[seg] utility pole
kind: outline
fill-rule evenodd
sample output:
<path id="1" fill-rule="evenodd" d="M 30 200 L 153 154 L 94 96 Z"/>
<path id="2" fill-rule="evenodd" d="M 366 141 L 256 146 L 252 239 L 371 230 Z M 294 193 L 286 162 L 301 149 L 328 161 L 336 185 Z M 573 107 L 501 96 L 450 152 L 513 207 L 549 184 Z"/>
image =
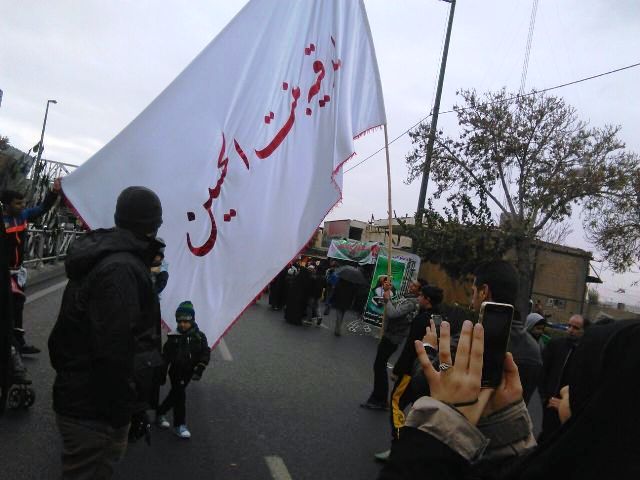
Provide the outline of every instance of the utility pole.
<path id="1" fill-rule="evenodd" d="M 450 39 L 452 29 L 456 0 L 442 0 L 451 4 L 448 23 L 441 63 L 436 94 L 434 103 L 427 147 L 420 191 L 416 215 L 416 226 L 421 226 L 430 172 L 431 162 L 437 127 L 441 97 L 444 79 Z M 413 244 L 414 253 L 418 245 Z"/>

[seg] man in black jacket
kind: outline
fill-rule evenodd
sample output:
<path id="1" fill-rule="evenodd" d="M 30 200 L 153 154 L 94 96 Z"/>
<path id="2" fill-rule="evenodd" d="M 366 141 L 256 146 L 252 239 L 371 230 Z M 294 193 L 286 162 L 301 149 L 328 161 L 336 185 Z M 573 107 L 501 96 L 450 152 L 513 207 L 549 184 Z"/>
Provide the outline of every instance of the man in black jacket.
<path id="1" fill-rule="evenodd" d="M 560 402 L 560 389 L 569 383 L 566 378 L 566 367 L 573 352 L 584 332 L 587 323 L 581 315 L 576 314 L 570 317 L 567 332 L 569 336 L 552 339 L 547 345 L 543 353 L 543 369 L 539 389 L 543 410 L 542 432 L 537 440 L 542 443 L 562 425 L 558 416 L 558 409 Z"/>
<path id="2" fill-rule="evenodd" d="M 69 282 L 65 290 L 59 315 L 49 340 L 50 359 L 56 375 L 53 391 L 53 404 L 63 442 L 63 478 L 111 478 L 114 466 L 124 456 L 133 415 L 148 409 L 154 364 L 160 359 L 156 325 L 161 320 L 158 300 L 152 285 L 149 269 L 154 257 L 163 245 L 154 238 L 162 222 L 162 206 L 156 194 L 145 187 L 128 187 L 118 197 L 115 214 L 115 228 L 93 230 L 74 244 L 65 264 Z"/>

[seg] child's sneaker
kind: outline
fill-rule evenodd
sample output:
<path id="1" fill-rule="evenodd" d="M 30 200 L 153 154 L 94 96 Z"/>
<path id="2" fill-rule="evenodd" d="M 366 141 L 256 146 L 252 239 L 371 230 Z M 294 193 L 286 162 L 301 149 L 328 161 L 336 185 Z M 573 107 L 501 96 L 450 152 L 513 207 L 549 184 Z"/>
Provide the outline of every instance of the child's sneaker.
<path id="1" fill-rule="evenodd" d="M 177 436 L 184 439 L 189 439 L 191 438 L 191 434 L 186 425 L 180 425 L 174 429 Z"/>
<path id="2" fill-rule="evenodd" d="M 170 423 L 167 418 L 163 415 L 157 415 L 156 418 L 156 425 L 160 427 L 161 428 L 166 429 L 170 427 Z"/>

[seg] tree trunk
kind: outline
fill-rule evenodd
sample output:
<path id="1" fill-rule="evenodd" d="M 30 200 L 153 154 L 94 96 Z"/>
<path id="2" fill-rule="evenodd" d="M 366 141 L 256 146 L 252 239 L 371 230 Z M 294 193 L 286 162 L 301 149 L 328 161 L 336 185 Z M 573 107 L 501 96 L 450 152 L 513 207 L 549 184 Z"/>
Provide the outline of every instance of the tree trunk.
<path id="1" fill-rule="evenodd" d="M 526 318 L 529 312 L 531 293 L 533 282 L 533 257 L 532 240 L 526 237 L 517 241 L 515 246 L 517 262 L 516 267 L 519 279 L 519 289 L 517 298 L 515 308 L 520 314 L 520 320 L 523 326 Z"/>

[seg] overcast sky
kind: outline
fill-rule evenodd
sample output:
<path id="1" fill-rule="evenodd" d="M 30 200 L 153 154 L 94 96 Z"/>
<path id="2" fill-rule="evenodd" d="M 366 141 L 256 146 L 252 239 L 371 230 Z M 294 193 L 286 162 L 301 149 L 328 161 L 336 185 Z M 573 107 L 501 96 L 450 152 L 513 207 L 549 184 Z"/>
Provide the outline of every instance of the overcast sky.
<path id="1" fill-rule="evenodd" d="M 8 136 L 14 146 L 26 150 L 38 142 L 47 98 L 59 101 L 50 110 L 45 139 L 45 158 L 80 165 L 121 130 L 156 97 L 217 34 L 246 2 L 229 0 L 135 0 L 55 0 L 0 0 L 0 87 L 4 92 L 0 114 L 0 134 Z M 640 2 L 636 0 L 539 0 L 526 89 L 552 86 L 640 62 Z M 433 101 L 449 4 L 438 0 L 365 0 L 383 84 L 390 140 L 398 136 L 428 114 Z M 441 108 L 448 111 L 458 100 L 454 92 L 462 88 L 474 88 L 480 92 L 505 87 L 516 93 L 520 85 L 532 0 L 458 0 Z M 593 125 L 622 124 L 621 137 L 630 149 L 640 153 L 640 103 L 637 96 L 640 83 L 640 67 L 554 91 L 578 109 L 579 116 Z M 344 175 L 344 200 L 327 218 L 366 219 L 386 216 L 386 170 L 383 152 Z M 411 146 L 406 135 L 391 145 L 393 203 L 398 215 L 415 213 L 419 184 L 405 185 L 406 171 L 404 158 Z M 617 275 L 602 271 L 605 284 L 600 289 L 603 298 L 640 304 L 640 288 L 630 286 L 640 275 Z M 359 162 L 383 146 L 383 134 L 377 131 L 356 142 L 357 155 L 345 168 Z M 565 244 L 591 250 L 576 217 L 573 232 Z M 453 114 L 440 117 L 440 128 L 451 135 L 457 126 Z M 618 288 L 626 288 L 627 296 L 614 295 Z"/>

